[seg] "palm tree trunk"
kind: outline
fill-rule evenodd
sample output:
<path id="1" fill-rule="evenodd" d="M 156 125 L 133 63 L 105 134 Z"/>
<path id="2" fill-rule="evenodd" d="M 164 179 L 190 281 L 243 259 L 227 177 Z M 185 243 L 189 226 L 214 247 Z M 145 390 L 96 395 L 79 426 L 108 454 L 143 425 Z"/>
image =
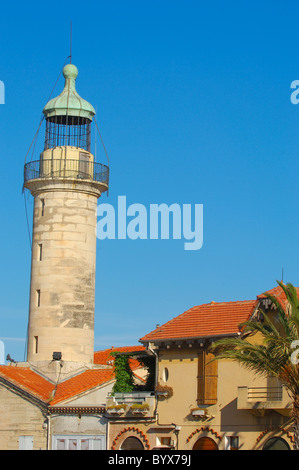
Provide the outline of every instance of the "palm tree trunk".
<path id="1" fill-rule="evenodd" d="M 293 449 L 295 450 L 299 450 L 299 404 L 298 397 L 295 398 L 293 405 L 293 409 L 294 427 L 293 425 L 294 432 L 294 436 Z"/>

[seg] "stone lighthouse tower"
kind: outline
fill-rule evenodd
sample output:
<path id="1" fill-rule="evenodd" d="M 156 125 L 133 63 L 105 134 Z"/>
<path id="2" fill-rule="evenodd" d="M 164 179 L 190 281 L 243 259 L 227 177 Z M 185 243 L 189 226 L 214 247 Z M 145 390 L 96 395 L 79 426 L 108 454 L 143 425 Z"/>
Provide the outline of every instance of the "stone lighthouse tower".
<path id="1" fill-rule="evenodd" d="M 73 64 L 68 64 L 62 69 L 66 84 L 61 94 L 47 103 L 43 110 L 46 124 L 44 148 L 38 160 L 25 164 L 24 173 L 24 187 L 30 190 L 34 201 L 29 318 L 27 346 L 27 361 L 43 369 L 45 375 L 63 362 L 65 373 L 93 363 L 94 347 L 94 321 L 97 201 L 101 194 L 108 189 L 109 170 L 107 166 L 96 162 L 91 152 L 91 125 L 95 112 L 93 106 L 79 96 L 75 86 L 78 70 Z"/>

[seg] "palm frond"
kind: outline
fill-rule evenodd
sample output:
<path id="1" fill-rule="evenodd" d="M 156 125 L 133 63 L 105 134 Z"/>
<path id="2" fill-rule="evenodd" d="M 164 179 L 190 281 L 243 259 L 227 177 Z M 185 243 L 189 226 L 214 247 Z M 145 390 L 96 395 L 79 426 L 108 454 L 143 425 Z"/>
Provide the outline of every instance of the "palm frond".
<path id="1" fill-rule="evenodd" d="M 294 393 L 299 394 L 299 366 L 291 362 L 291 355 L 294 350 L 292 347 L 292 342 L 299 339 L 299 303 L 297 291 L 291 284 L 284 285 L 283 283 L 278 282 L 284 291 L 288 302 L 289 310 L 287 313 L 275 296 L 265 294 L 272 302 L 275 306 L 275 319 L 272 320 L 268 314 L 260 310 L 263 322 L 256 320 L 252 320 L 242 323 L 242 328 L 243 336 L 227 338 L 222 339 L 214 343 L 210 348 L 215 355 L 215 359 L 228 359 L 239 362 L 242 366 L 258 374 L 266 376 L 270 374 L 279 378 L 294 397 Z M 259 332 L 261 340 L 256 343 L 252 338 Z M 246 332 L 251 335 L 245 337 Z M 250 343 L 248 340 L 249 336 L 251 338 Z"/>

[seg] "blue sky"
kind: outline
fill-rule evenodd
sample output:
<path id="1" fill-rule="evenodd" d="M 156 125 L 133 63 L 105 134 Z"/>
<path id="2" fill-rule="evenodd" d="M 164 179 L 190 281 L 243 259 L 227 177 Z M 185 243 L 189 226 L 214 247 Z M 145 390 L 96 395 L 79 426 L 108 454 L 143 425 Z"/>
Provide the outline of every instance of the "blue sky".
<path id="1" fill-rule="evenodd" d="M 297 2 L 243 1 L 115 1 L 98 1 L 7 3 L 1 6 L 0 27 L 0 78 L 5 84 L 5 105 L 0 105 L 1 203 L 2 222 L 1 239 L 1 271 L 0 338 L 5 344 L 5 351 L 19 361 L 23 360 L 28 314 L 30 270 L 30 250 L 22 189 L 24 159 L 39 124 L 42 111 L 69 52 L 70 20 L 73 26 L 73 61 L 79 69 L 77 91 L 97 108 L 97 120 L 109 155 L 111 176 L 109 197 L 103 196 L 103 201 L 115 205 L 119 195 L 126 195 L 128 203 L 204 204 L 204 243 L 199 251 L 185 251 L 181 240 L 98 240 L 96 286 L 95 349 L 136 344 L 141 336 L 191 307 L 205 302 L 252 299 L 262 292 L 275 286 L 284 268 L 284 281 L 298 285 L 298 204 L 299 106 L 291 103 L 291 81 L 299 79 L 298 24 L 299 6 Z M 43 126 L 35 152 L 35 160 L 42 149 L 44 130 Z M 26 195 L 30 222 L 32 213 L 32 198 Z M 98 141 L 98 160 L 107 163 Z M 58 95 L 64 83 L 61 78 L 53 94 Z"/>

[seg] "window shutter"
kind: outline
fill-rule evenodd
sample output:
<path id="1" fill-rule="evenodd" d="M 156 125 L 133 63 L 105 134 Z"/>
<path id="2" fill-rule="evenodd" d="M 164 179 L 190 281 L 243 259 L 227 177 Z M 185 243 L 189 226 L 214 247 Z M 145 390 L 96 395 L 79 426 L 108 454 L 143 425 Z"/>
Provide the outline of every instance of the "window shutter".
<path id="1" fill-rule="evenodd" d="M 216 356 L 210 353 L 206 353 L 205 356 L 205 404 L 215 404 L 217 401 L 217 390 L 218 370 L 218 361 L 209 362 Z"/>
<path id="2" fill-rule="evenodd" d="M 200 351 L 198 358 L 198 390 L 197 399 L 198 405 L 211 405 L 217 403 L 217 389 L 218 369 L 218 365 L 217 361 L 210 362 L 214 357 L 214 355 L 205 351 Z"/>
<path id="3" fill-rule="evenodd" d="M 33 436 L 29 436 L 25 435 L 26 436 L 19 436 L 19 450 L 33 450 Z"/>
<path id="4" fill-rule="evenodd" d="M 197 402 L 200 404 L 204 404 L 205 381 L 204 366 L 204 351 L 200 351 L 198 358 L 198 378 L 197 376 L 198 381 L 197 398 Z"/>

